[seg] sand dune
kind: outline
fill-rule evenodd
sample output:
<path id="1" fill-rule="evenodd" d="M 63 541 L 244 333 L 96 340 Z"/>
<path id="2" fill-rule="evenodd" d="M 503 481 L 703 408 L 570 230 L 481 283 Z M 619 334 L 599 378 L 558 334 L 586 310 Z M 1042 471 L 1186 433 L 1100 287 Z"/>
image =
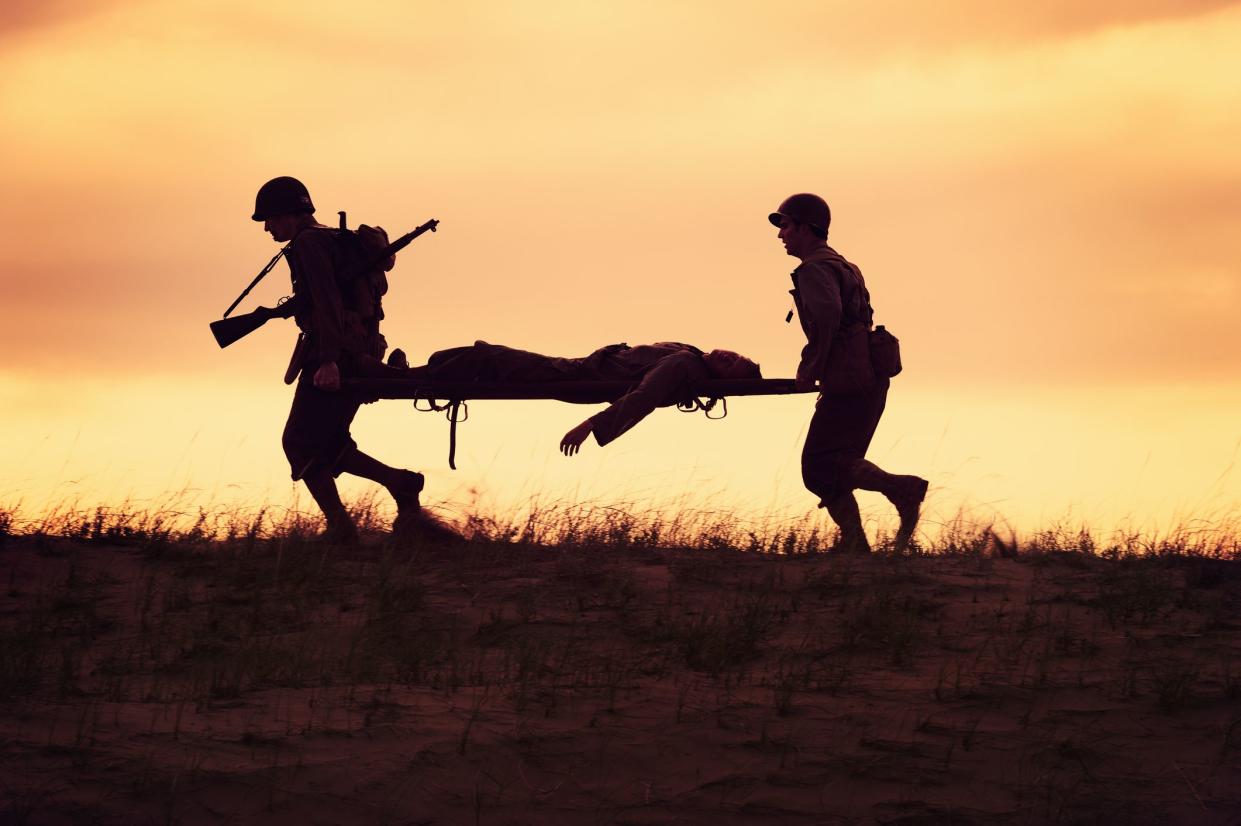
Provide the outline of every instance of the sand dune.
<path id="1" fill-rule="evenodd" d="M 0 809 L 4 823 L 664 824 L 839 823 L 1236 823 L 1241 807 L 1241 592 L 1238 563 L 1189 557 L 1108 559 L 1082 554 L 1025 554 L 1009 560 L 981 552 L 939 556 L 849 558 L 643 548 L 553 549 L 478 542 L 455 548 L 327 548 L 294 541 L 126 545 L 17 537 L 0 550 L 5 591 L 0 598 Z"/>

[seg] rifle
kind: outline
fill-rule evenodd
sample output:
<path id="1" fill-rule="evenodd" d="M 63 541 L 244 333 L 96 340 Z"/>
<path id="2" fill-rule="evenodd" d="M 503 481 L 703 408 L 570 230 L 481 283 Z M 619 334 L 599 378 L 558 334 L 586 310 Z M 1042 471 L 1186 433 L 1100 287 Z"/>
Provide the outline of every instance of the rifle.
<path id="1" fill-rule="evenodd" d="M 224 348 L 257 329 L 273 318 L 287 318 L 295 314 L 301 303 L 298 297 L 283 300 L 275 307 L 259 307 L 247 313 L 229 319 L 229 314 L 270 271 L 292 245 L 291 241 L 263 268 L 224 313 L 222 318 L 209 324 L 213 335 L 220 347 Z M 351 275 L 355 277 L 383 265 L 388 259 L 403 249 L 419 236 L 428 231 L 435 232 L 439 221 L 432 219 L 391 243 L 375 255 Z"/>

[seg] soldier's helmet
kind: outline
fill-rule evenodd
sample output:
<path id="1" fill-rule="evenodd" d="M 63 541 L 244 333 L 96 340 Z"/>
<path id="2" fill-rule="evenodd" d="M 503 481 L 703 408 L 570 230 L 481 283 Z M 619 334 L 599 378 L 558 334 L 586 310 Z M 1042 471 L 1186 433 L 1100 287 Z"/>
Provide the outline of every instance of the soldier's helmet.
<path id="1" fill-rule="evenodd" d="M 306 186 L 294 177 L 282 176 L 268 181 L 259 190 L 256 197 L 255 209 L 252 219 L 260 222 L 277 215 L 295 213 L 313 213 L 315 209 Z"/>
<path id="2" fill-rule="evenodd" d="M 830 208 L 824 199 L 816 195 L 808 193 L 800 193 L 789 196 L 781 203 L 777 211 L 772 213 L 768 217 L 771 223 L 779 228 L 782 217 L 814 227 L 826 233 L 830 224 L 831 217 Z"/>

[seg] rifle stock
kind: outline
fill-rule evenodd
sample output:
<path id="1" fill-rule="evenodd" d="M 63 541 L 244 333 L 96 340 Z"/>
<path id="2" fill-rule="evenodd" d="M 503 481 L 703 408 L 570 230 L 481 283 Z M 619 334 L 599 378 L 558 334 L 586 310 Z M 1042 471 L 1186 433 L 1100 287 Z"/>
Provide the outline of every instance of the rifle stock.
<path id="1" fill-rule="evenodd" d="M 220 348 L 225 348 L 240 339 L 254 331 L 273 318 L 281 317 L 286 318 L 293 314 L 292 302 L 286 302 L 278 307 L 270 308 L 261 306 L 250 312 L 233 317 L 224 318 L 210 323 L 210 329 Z"/>

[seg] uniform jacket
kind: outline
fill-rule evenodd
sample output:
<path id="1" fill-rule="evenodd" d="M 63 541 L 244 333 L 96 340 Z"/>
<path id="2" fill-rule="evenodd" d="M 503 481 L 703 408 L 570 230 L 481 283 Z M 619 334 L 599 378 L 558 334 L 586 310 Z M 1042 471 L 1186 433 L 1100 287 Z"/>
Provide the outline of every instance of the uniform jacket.
<path id="1" fill-rule="evenodd" d="M 865 323 L 869 330 L 873 315 L 868 292 L 860 270 L 829 246 L 825 245 L 808 254 L 791 275 L 793 288 L 790 292 L 794 300 L 799 320 L 808 341 L 802 351 L 798 374 L 823 382 L 826 377 L 828 358 L 833 342 L 843 325 Z"/>
<path id="2" fill-rule="evenodd" d="M 693 383 L 711 377 L 699 349 L 684 344 L 665 342 L 635 347 L 619 346 L 597 351 L 586 360 L 597 359 L 600 379 L 641 379 L 637 386 L 601 412 L 591 417 L 592 430 L 599 445 L 606 445 L 627 431 L 658 407 L 672 405 L 686 398 Z"/>
<path id="3" fill-rule="evenodd" d="M 308 336 L 309 342 L 306 355 L 306 364 L 312 367 L 323 363 L 340 361 L 344 343 L 343 306 L 340 290 L 336 280 L 335 245 L 331 230 L 321 226 L 312 226 L 301 230 L 295 238 L 287 255 L 294 293 L 301 302 L 294 318 L 300 330 Z"/>

